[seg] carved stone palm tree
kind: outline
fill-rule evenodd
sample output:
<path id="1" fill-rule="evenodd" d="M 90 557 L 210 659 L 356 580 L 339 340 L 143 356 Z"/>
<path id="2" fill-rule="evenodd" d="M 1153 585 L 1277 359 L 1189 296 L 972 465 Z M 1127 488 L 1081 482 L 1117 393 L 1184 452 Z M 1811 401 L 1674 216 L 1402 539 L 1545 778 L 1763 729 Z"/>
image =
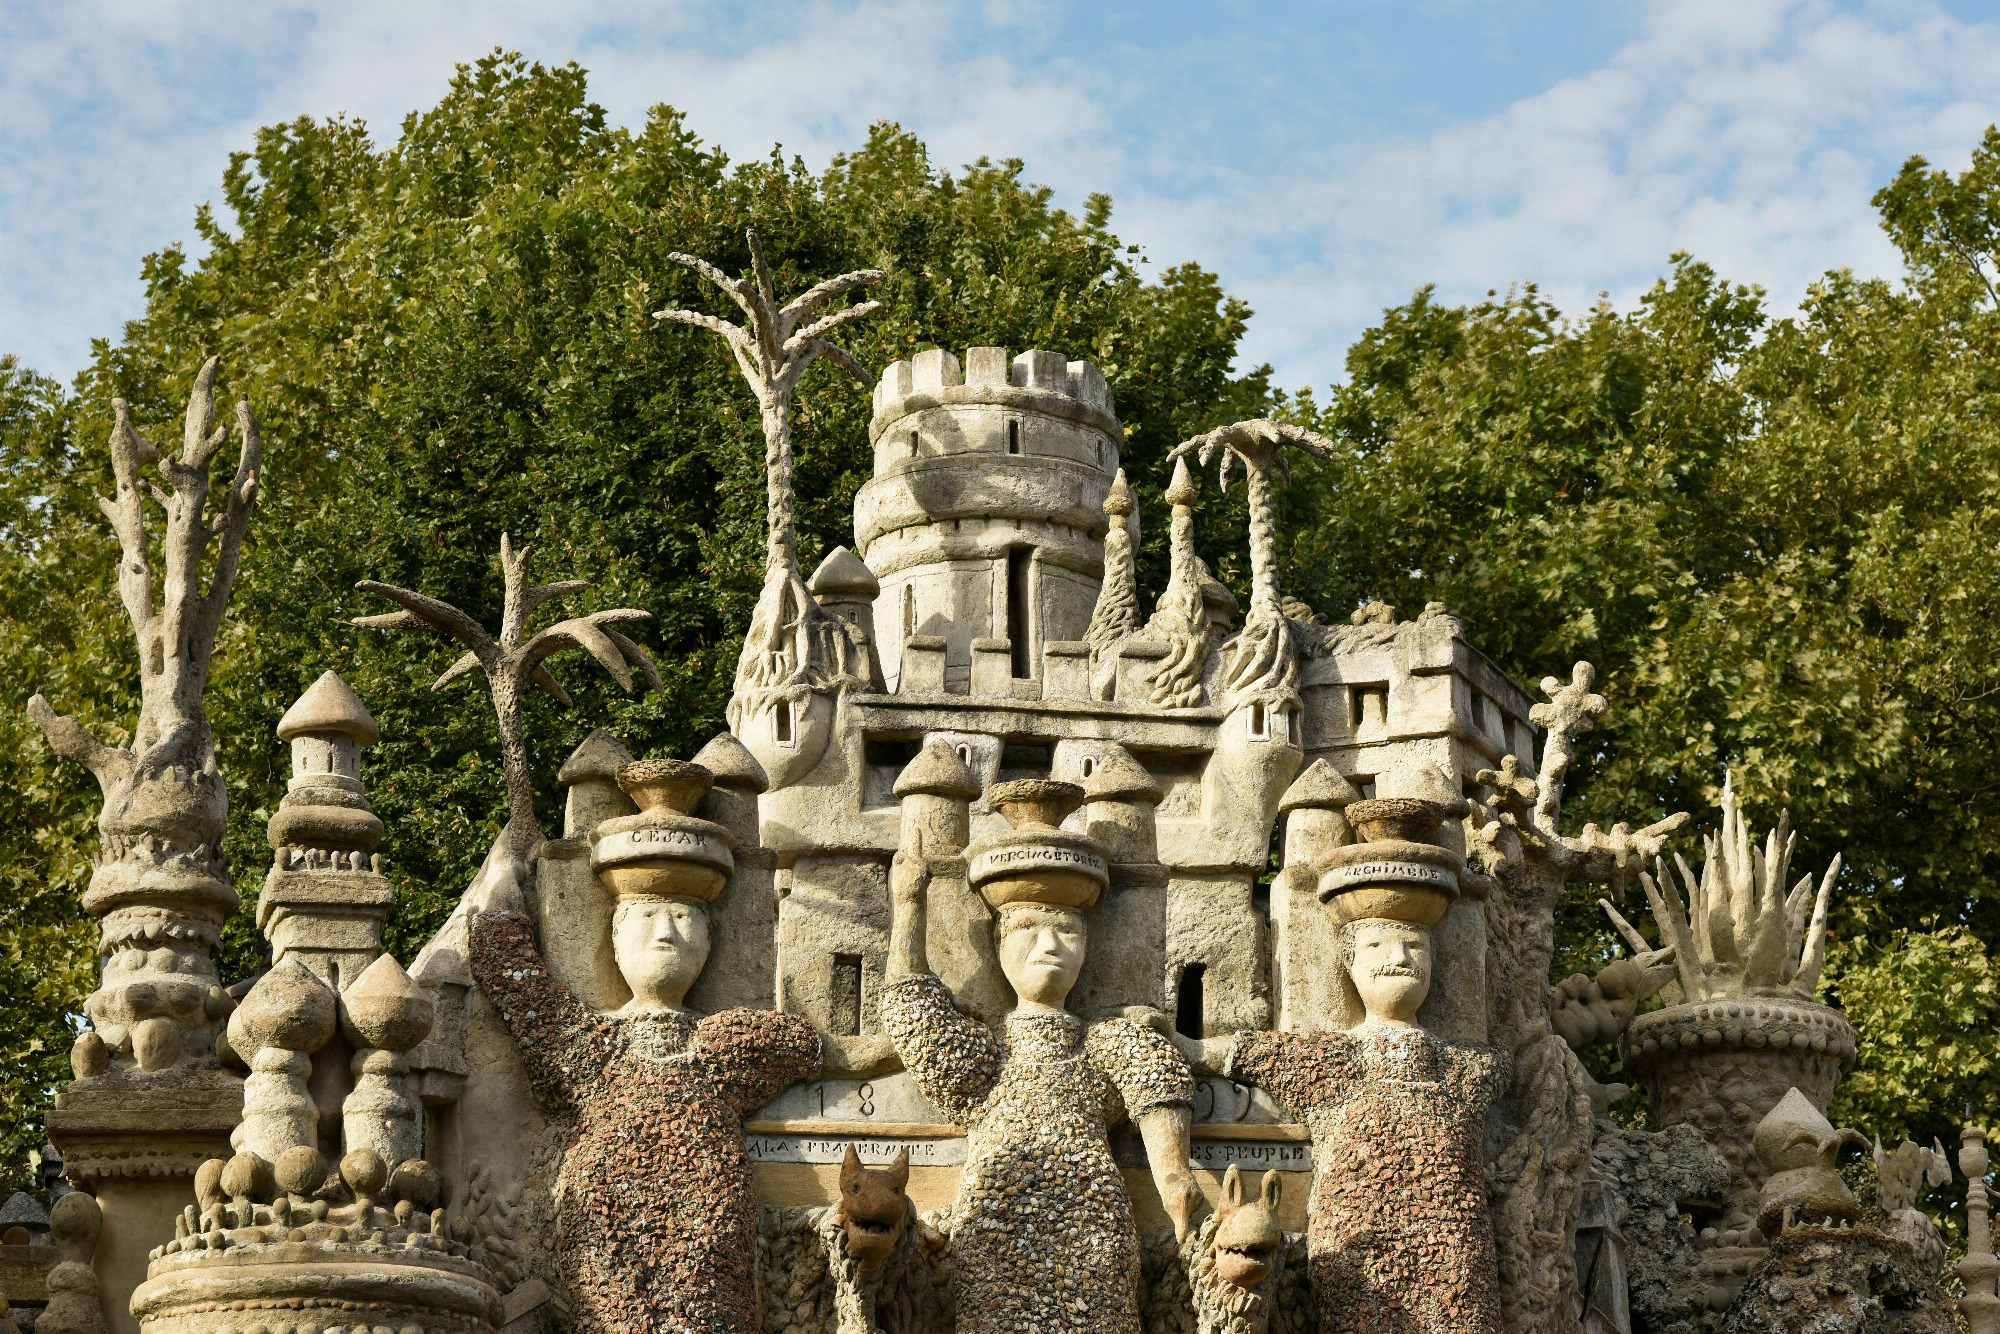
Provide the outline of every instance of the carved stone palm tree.
<path id="1" fill-rule="evenodd" d="M 868 385 L 872 379 L 852 355 L 827 339 L 827 335 L 876 311 L 881 303 L 869 301 L 814 316 L 819 304 L 884 276 L 880 270 L 857 270 L 826 280 L 781 306 L 756 232 L 746 233 L 754 270 L 748 278 L 734 279 L 704 260 L 677 251 L 668 257 L 708 279 L 735 301 L 747 317 L 742 325 L 687 309 L 661 310 L 654 318 L 708 330 L 724 338 L 758 401 L 765 435 L 768 525 L 765 582 L 739 659 L 731 726 L 740 729 L 742 712 L 758 709 L 766 696 L 861 680 L 860 656 L 845 624 L 819 606 L 804 582 L 797 557 L 791 414 L 794 392 L 805 373 L 818 359 L 828 359 Z"/>
<path id="2" fill-rule="evenodd" d="M 1203 467 L 1220 455 L 1219 482 L 1226 491 L 1233 460 L 1241 463 L 1247 477 L 1252 588 L 1249 608 L 1233 654 L 1222 669 L 1221 694 L 1231 704 L 1258 693 L 1296 689 L 1297 657 L 1282 606 L 1277 576 L 1275 507 L 1271 476 L 1274 467 L 1290 480 L 1286 448 L 1297 448 L 1323 458 L 1333 453 L 1333 442 L 1303 427 L 1254 418 L 1224 426 L 1179 444 L 1169 457 L 1177 459 L 1195 451 Z"/>
<path id="3" fill-rule="evenodd" d="M 543 838 L 534 811 L 530 760 L 522 714 L 523 697 L 530 685 L 539 686 L 567 707 L 571 698 L 543 664 L 553 654 L 572 648 L 586 649 L 628 694 L 633 688 L 632 663 L 657 692 L 665 688 L 647 651 L 613 626 L 650 619 L 650 612 L 628 608 L 605 610 L 560 622 L 528 636 L 528 624 L 541 605 L 588 589 L 588 581 L 570 580 L 535 586 L 529 583 L 530 550 L 513 551 L 509 535 L 502 534 L 500 559 L 504 583 L 503 617 L 498 635 L 488 633 L 476 620 L 453 605 L 414 591 L 366 579 L 356 586 L 400 605 L 398 612 L 355 618 L 354 624 L 365 627 L 416 630 L 447 636 L 468 650 L 432 684 L 438 690 L 475 671 L 486 674 L 499 726 L 510 813 L 503 839 L 522 856 L 532 852 Z"/>

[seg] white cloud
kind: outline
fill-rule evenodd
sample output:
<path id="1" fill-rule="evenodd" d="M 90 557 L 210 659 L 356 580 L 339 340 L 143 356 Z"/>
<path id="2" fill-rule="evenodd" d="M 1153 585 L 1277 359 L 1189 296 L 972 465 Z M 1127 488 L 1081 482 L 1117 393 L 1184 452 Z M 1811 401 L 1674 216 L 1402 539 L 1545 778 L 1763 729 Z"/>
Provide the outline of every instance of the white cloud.
<path id="1" fill-rule="evenodd" d="M 1422 282 L 1436 281 L 1446 299 L 1467 300 L 1516 280 L 1534 280 L 1569 310 L 1587 309 L 1602 288 L 1627 308 L 1680 249 L 1695 253 L 1735 280 L 1765 284 L 1778 310 L 1791 309 L 1809 283 L 1830 267 L 1894 274 L 1898 259 L 1877 225 L 1870 198 L 1910 152 L 1961 167 L 1983 126 L 2000 117 L 2000 27 L 1961 23 L 1925 6 L 1842 11 L 1818 3 L 1656 4 L 1637 36 L 1603 67 L 1574 76 L 1488 116 L 1321 153 L 1256 211 L 1197 206 L 1152 194 L 1137 203 L 1156 250 L 1166 233 L 1190 253 L 1216 257 L 1227 279 L 1259 309 L 1248 352 L 1278 363 L 1281 382 L 1326 381 L 1353 335 Z"/>

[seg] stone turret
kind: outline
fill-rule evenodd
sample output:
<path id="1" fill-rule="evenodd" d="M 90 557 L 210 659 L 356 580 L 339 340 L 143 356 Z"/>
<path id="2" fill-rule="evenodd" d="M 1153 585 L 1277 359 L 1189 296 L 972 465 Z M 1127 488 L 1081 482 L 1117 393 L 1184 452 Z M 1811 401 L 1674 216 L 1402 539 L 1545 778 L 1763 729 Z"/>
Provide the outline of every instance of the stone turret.
<path id="1" fill-rule="evenodd" d="M 870 435 L 875 454 L 874 476 L 856 495 L 856 550 L 882 584 L 875 620 L 884 662 L 899 684 L 904 650 L 911 640 L 935 635 L 944 639 L 944 686 L 953 693 L 1012 694 L 1008 682 L 1040 681 L 1043 647 L 1084 638 L 1103 574 L 1104 502 L 1118 468 L 1121 431 L 1104 377 L 1094 365 L 1045 351 L 1027 351 L 1009 360 L 1005 348 L 970 348 L 963 368 L 951 352 L 936 348 L 887 367 L 876 388 Z"/>
<path id="2" fill-rule="evenodd" d="M 379 730 L 364 704 L 334 671 L 326 671 L 281 718 L 276 734 L 292 748 L 293 774 L 280 807 L 267 828 L 275 860 L 257 904 L 257 923 L 272 943 L 274 962 L 295 955 L 324 982 L 338 989 L 359 975 L 382 950 L 382 931 L 396 897 L 375 850 L 385 829 L 367 799 L 361 779 L 361 749 L 379 739 Z"/>

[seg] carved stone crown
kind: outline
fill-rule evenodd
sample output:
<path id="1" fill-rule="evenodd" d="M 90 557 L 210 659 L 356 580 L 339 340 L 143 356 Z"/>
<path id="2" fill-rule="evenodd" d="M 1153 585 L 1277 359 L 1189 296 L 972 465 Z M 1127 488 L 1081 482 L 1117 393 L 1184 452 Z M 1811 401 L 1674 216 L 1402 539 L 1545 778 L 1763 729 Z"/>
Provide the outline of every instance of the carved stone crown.
<path id="1" fill-rule="evenodd" d="M 977 840 L 967 848 L 969 879 L 995 911 L 1016 903 L 1040 904 L 1081 912 L 1093 907 L 1108 882 L 1108 864 L 1098 843 L 1085 836 L 1060 829 L 1058 825 L 1085 800 L 1084 788 L 1071 783 L 1046 780 L 1022 780 L 998 784 L 988 789 L 988 802 L 1010 822 L 1009 830 Z"/>
<path id="2" fill-rule="evenodd" d="M 1389 798 L 1353 802 L 1346 807 L 1346 816 L 1365 841 L 1334 849 L 1324 861 L 1317 892 L 1328 912 L 1338 924 L 1371 919 L 1398 921 L 1429 928 L 1438 924 L 1459 895 L 1464 856 L 1426 840 L 1443 820 L 1446 808 L 1437 803 L 1410 798 Z"/>
<path id="3" fill-rule="evenodd" d="M 637 814 L 604 820 L 591 832 L 591 867 L 602 883 L 620 898 L 684 898 L 706 906 L 720 897 L 734 868 L 733 837 L 721 826 L 689 814 L 713 786 L 713 775 L 705 766 L 675 759 L 637 760 L 619 767 L 616 782 L 642 808 Z"/>

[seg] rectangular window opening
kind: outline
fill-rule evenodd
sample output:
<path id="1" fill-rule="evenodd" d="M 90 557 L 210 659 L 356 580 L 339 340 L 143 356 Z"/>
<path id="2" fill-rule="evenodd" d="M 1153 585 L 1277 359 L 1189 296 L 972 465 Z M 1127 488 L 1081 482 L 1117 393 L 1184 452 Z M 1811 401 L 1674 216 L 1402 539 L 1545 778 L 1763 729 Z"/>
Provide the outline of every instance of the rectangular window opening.
<path id="1" fill-rule="evenodd" d="M 794 745 L 792 703 L 787 699 L 776 704 L 773 715 L 774 737 L 776 744 L 788 747 Z"/>
<path id="2" fill-rule="evenodd" d="M 1360 795 L 1361 799 L 1373 801 L 1376 797 L 1376 780 L 1374 775 L 1362 774 L 1355 774 L 1350 777 L 1350 783 Z"/>
<path id="3" fill-rule="evenodd" d="M 920 452 L 920 434 L 914 431 L 909 434 L 908 444 L 909 457 L 914 458 L 918 457 Z"/>
<path id="4" fill-rule="evenodd" d="M 1268 740 L 1270 735 L 1267 707 L 1261 703 L 1252 703 L 1248 718 L 1249 737 L 1253 740 Z"/>
<path id="5" fill-rule="evenodd" d="M 1006 619 L 1007 636 L 1010 643 L 1011 675 L 1016 679 L 1025 679 L 1033 676 L 1030 637 L 1030 573 L 1032 566 L 1033 548 L 1017 547 L 1009 550 L 1007 560 Z"/>
<path id="6" fill-rule="evenodd" d="M 1021 453 L 1019 420 L 1010 419 L 1007 423 L 1007 453 L 1011 455 L 1018 455 Z"/>
<path id="7" fill-rule="evenodd" d="M 858 1036 L 861 1030 L 862 974 L 862 957 L 855 954 L 835 954 L 833 958 L 830 1003 L 831 1032 L 839 1036 Z"/>
<path id="8" fill-rule="evenodd" d="M 916 599 L 913 585 L 907 584 L 902 589 L 902 617 L 903 635 L 906 640 L 916 634 L 917 618 Z"/>
<path id="9" fill-rule="evenodd" d="M 1204 1037 L 1204 994 L 1205 964 L 1195 963 L 1182 966 L 1177 991 L 1175 1029 L 1181 1036 L 1197 1039 Z"/>
<path id="10" fill-rule="evenodd" d="M 1486 698 L 1476 690 L 1471 693 L 1471 716 L 1474 729 L 1483 734 L 1488 728 L 1487 706 Z"/>

